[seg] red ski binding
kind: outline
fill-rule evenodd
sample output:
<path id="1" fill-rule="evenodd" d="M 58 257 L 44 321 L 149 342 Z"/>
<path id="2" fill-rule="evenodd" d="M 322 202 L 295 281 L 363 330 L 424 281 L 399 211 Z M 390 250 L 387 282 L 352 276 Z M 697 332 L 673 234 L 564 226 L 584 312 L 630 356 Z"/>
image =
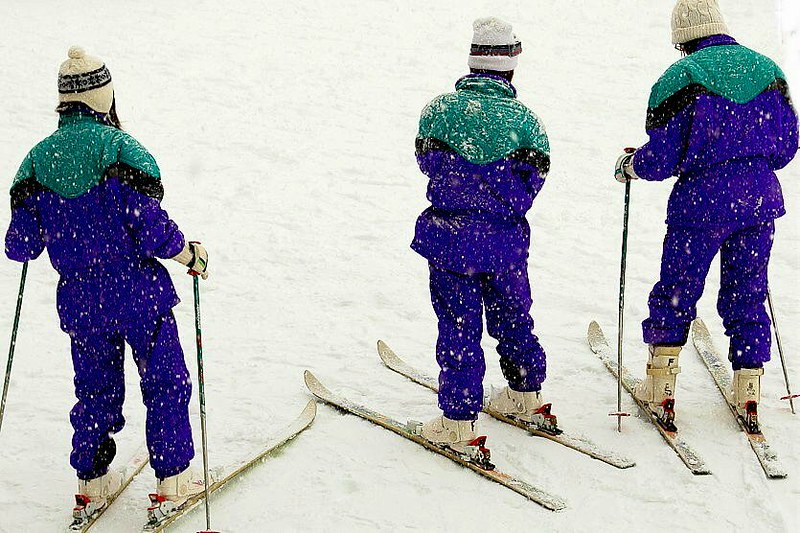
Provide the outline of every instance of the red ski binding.
<path id="1" fill-rule="evenodd" d="M 551 435 L 557 435 L 563 432 L 558 427 L 557 416 L 551 413 L 552 403 L 546 403 L 539 408 L 535 413 L 534 418 L 534 425 L 539 429 Z"/>
<path id="2" fill-rule="evenodd" d="M 487 438 L 486 436 L 479 436 L 469 443 L 466 447 L 466 453 L 470 462 L 483 469 L 488 470 L 492 470 L 496 467 L 490 462 L 491 452 L 485 445 Z"/>
<path id="3" fill-rule="evenodd" d="M 674 423 L 675 416 L 674 407 L 675 402 L 674 398 L 667 398 L 660 405 L 657 412 L 653 413 L 656 415 L 659 424 L 666 430 L 672 432 L 677 432 L 678 429 Z"/>
<path id="4" fill-rule="evenodd" d="M 758 415 L 757 402 L 751 400 L 745 403 L 745 416 L 741 417 L 743 422 L 744 422 L 745 428 L 748 434 L 761 434 L 760 427 L 758 420 Z"/>

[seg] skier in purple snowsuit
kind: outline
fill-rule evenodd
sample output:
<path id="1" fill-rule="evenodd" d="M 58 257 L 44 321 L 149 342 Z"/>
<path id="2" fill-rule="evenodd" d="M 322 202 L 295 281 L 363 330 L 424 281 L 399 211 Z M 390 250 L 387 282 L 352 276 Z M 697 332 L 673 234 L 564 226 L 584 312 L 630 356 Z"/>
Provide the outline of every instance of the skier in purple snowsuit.
<path id="1" fill-rule="evenodd" d="M 798 120 L 783 73 L 773 61 L 737 43 L 729 34 L 716 0 L 679 0 L 673 13 L 673 41 L 686 56 L 669 68 L 652 89 L 646 126 L 650 141 L 632 154 L 625 154 L 618 160 L 616 176 L 621 181 L 638 178 L 654 182 L 678 176 L 669 201 L 660 279 L 649 296 L 650 315 L 643 323 L 644 341 L 651 346 L 646 378 L 636 390 L 636 397 L 647 404 L 666 427 L 674 428 L 674 395 L 679 353 L 687 338 L 712 260 L 721 253 L 721 283 L 717 307 L 730 340 L 729 357 L 735 374 L 730 398 L 751 432 L 758 432 L 757 412 L 763 363 L 770 359 L 771 323 L 764 304 L 767 296 L 767 270 L 775 229 L 775 219 L 785 214 L 782 192 L 775 171 L 784 168 L 798 151 Z"/>
<path id="2" fill-rule="evenodd" d="M 480 345 L 485 309 L 488 333 L 498 340 L 501 367 L 509 385 L 493 396 L 491 407 L 510 416 L 555 431 L 555 419 L 541 399 L 540 389 L 545 378 L 545 353 L 535 333 L 530 311 L 532 303 L 527 267 L 530 228 L 525 215 L 542 186 L 549 167 L 549 144 L 544 129 L 536 116 L 516 99 L 516 91 L 511 82 L 522 46 L 507 23 L 496 18 L 476 19 L 469 63 L 472 73 L 456 82 L 456 92 L 437 97 L 422 112 L 415 152 L 420 169 L 429 178 L 428 197 L 432 205 L 418 219 L 412 248 L 429 261 L 431 298 L 438 320 L 437 361 L 441 367 L 439 405 L 444 414 L 422 426 L 421 434 L 430 440 L 462 451 L 475 437 L 474 423 L 483 406 L 484 355 Z"/>
<path id="3" fill-rule="evenodd" d="M 74 431 L 71 463 L 77 472 L 79 503 L 75 516 L 82 519 L 103 506 L 120 486 L 120 475 L 108 468 L 117 450 L 112 436 L 123 428 L 124 374 L 124 343 L 130 344 L 141 379 L 141 390 L 147 410 L 146 434 L 151 464 L 158 479 L 157 493 L 177 501 L 197 491 L 197 476 L 188 467 L 194 455 L 188 407 L 192 387 L 171 309 L 179 302 L 169 275 L 158 259 L 175 259 L 206 279 L 207 254 L 200 244 L 189 243 L 160 205 L 163 189 L 155 159 L 132 137 L 121 130 L 117 116 L 111 74 L 102 62 L 74 46 L 59 71 L 59 129 L 32 149 L 23 162 L 11 188 L 12 219 L 6 237 L 6 255 L 12 260 L 24 262 L 36 259 L 46 247 L 51 263 L 60 276 L 56 301 L 62 329 L 70 335 L 77 402 L 69 414 Z"/>

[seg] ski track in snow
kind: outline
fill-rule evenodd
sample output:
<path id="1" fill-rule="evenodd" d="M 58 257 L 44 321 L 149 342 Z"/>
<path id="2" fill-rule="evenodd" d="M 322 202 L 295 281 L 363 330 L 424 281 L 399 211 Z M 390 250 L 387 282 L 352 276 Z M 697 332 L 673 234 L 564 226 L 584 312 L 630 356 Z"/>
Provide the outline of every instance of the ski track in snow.
<path id="1" fill-rule="evenodd" d="M 290 446 L 212 500 L 212 526 L 225 531 L 523 531 L 645 530 L 665 524 L 675 531 L 797 531 L 800 527 L 800 423 L 777 398 L 784 392 L 777 351 L 764 376 L 763 428 L 791 474 L 787 480 L 768 482 L 693 349 L 683 352 L 677 417 L 685 437 L 708 462 L 715 475 L 693 478 L 650 425 L 638 417 L 626 419 L 622 436 L 607 415 L 616 405 L 616 384 L 585 343 L 586 325 L 595 317 L 614 337 L 623 193 L 611 172 L 621 146 L 644 142 L 643 122 L 650 85 L 678 56 L 669 43 L 670 2 L 635 1 L 571 2 L 439 2 L 434 6 L 398 0 L 287 3 L 195 1 L 115 3 L 87 0 L 75 11 L 45 0 L 38 2 L 5 1 L 0 5 L 4 134 L 0 138 L 0 175 L 9 182 L 26 151 L 55 128 L 55 72 L 69 45 L 80 44 L 106 60 L 113 75 L 123 124 L 155 154 L 162 169 L 167 193 L 164 205 L 190 238 L 203 240 L 211 254 L 211 277 L 202 287 L 210 461 L 216 467 L 244 458 L 295 417 L 307 400 L 301 371 L 309 367 L 334 390 L 398 418 L 424 419 L 437 413 L 434 395 L 385 369 L 375 353 L 375 339 L 384 338 L 411 364 L 433 372 L 436 325 L 429 301 L 426 263 L 408 248 L 417 214 L 425 207 L 425 181 L 415 166 L 413 140 L 421 107 L 465 73 L 472 19 L 491 13 L 510 19 L 526 46 L 515 81 L 522 99 L 544 119 L 553 145 L 553 170 L 531 213 L 533 236 L 530 270 L 535 299 L 534 316 L 551 364 L 546 389 L 562 424 L 638 460 L 637 468 L 621 471 L 487 418 L 481 421 L 498 466 L 569 500 L 569 510 L 553 514 L 377 427 L 321 406 L 315 425 Z M 75 482 L 68 461 L 71 432 L 67 416 L 73 400 L 68 338 L 59 330 L 54 301 L 57 277 L 44 258 L 31 265 L 6 416 L 0 438 L 0 532 L 58 531 L 68 522 Z M 639 373 L 646 359 L 638 325 L 646 312 L 646 297 L 657 276 L 669 184 L 633 184 L 625 362 Z M 795 388 L 800 386 L 798 273 L 800 269 L 800 165 L 796 162 L 781 174 L 789 215 L 779 221 L 771 275 Z M 733 34 L 743 43 L 779 59 L 783 56 L 771 1 L 724 3 Z M 145 518 L 146 494 L 154 484 L 149 467 L 96 526 L 97 533 L 138 531 Z M 117 437 L 120 465 L 143 439 L 144 411 L 132 362 L 127 361 L 127 428 Z M 195 373 L 190 279 L 175 265 L 169 265 L 184 303 L 176 309 L 190 369 Z M 0 260 L 0 332 L 8 339 L 20 265 Z M 714 266 L 700 308 L 720 348 L 726 345 L 714 303 L 719 277 Z M 486 339 L 487 384 L 502 382 L 491 339 Z M 173 531 L 194 532 L 204 524 L 200 510 L 180 521 Z M 197 406 L 192 401 L 193 423 L 199 445 Z M 10 211 L 0 209 L 0 225 L 6 228 Z"/>

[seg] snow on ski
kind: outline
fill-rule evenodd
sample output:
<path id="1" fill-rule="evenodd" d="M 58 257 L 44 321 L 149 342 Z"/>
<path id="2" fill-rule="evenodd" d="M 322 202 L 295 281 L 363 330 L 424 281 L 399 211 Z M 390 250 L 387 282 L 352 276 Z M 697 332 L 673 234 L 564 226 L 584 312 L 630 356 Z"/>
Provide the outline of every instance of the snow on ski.
<path id="1" fill-rule="evenodd" d="M 463 458 L 458 454 L 450 450 L 436 445 L 416 434 L 404 423 L 400 422 L 368 408 L 354 403 L 333 393 L 322 384 L 310 371 L 306 370 L 304 374 L 305 383 L 310 392 L 319 399 L 333 406 L 371 422 L 418 444 L 453 461 L 454 462 L 506 487 L 549 510 L 558 511 L 566 508 L 566 502 L 559 497 L 550 494 L 526 482 L 494 469 L 488 470 L 477 465 Z"/>
<path id="2" fill-rule="evenodd" d="M 707 475 L 711 473 L 703 461 L 677 433 L 664 428 L 644 405 L 633 396 L 634 389 L 640 380 L 632 376 L 628 370 L 623 365 L 622 372 L 622 381 L 625 388 L 646 416 L 653 424 L 691 472 L 696 475 Z M 617 361 L 600 326 L 596 321 L 592 321 L 589 326 L 588 333 L 588 341 L 591 349 L 603 362 L 612 375 L 617 376 Z"/>
<path id="3" fill-rule="evenodd" d="M 229 473 L 222 478 L 213 482 L 207 490 L 210 495 L 225 487 L 231 481 L 251 469 L 266 458 L 270 454 L 283 447 L 311 425 L 316 415 L 316 402 L 310 400 L 299 416 L 277 436 L 270 440 L 268 444 L 252 459 L 236 464 Z M 189 499 L 172 514 L 157 523 L 149 522 L 144 526 L 143 531 L 148 532 L 158 532 L 163 531 L 170 525 L 200 505 L 203 501 L 205 493 L 201 493 Z"/>
<path id="4" fill-rule="evenodd" d="M 741 430 L 745 434 L 767 477 L 774 479 L 786 478 L 787 474 L 783 468 L 777 456 L 771 449 L 763 433 L 752 434 L 747 431 L 743 422 L 736 412 L 735 406 L 731 403 L 728 391 L 731 389 L 731 377 L 727 369 L 729 363 L 723 361 L 713 344 L 713 340 L 707 327 L 703 321 L 698 318 L 692 323 L 692 340 L 697 351 L 715 382 L 725 401 L 728 405 Z"/>
<path id="5" fill-rule="evenodd" d="M 76 506 L 73 512 L 73 522 L 67 527 L 67 531 L 72 532 L 87 532 L 113 503 L 118 497 L 130 484 L 135 477 L 139 474 L 149 461 L 149 454 L 146 446 L 142 445 L 131 458 L 122 473 L 122 482 L 119 489 L 108 498 L 106 504 L 100 509 L 89 516 L 85 516 L 84 512 L 87 502 L 82 501 L 79 495 L 76 495 Z"/>
<path id="6" fill-rule="evenodd" d="M 635 466 L 635 462 L 611 451 L 604 450 L 591 441 L 584 437 L 563 432 L 557 435 L 547 432 L 515 419 L 507 416 L 484 405 L 483 411 L 496 419 L 527 431 L 533 435 L 545 438 L 618 468 L 623 469 Z M 390 369 L 418 384 L 427 388 L 438 393 L 438 383 L 436 379 L 414 368 L 403 360 L 384 342 L 379 340 L 377 344 L 378 354 L 385 365 Z"/>

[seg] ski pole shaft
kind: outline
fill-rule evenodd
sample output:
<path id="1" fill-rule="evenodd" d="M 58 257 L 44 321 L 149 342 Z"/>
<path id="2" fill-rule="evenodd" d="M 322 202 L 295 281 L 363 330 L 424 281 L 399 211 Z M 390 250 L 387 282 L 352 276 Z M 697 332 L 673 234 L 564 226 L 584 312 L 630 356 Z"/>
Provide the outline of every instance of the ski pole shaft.
<path id="1" fill-rule="evenodd" d="M 200 405 L 201 432 L 202 442 L 205 494 L 204 500 L 205 502 L 206 528 L 210 531 L 210 507 L 208 494 L 209 486 L 209 477 L 207 443 L 206 416 L 204 388 L 204 376 L 202 346 L 201 317 L 200 308 L 199 276 L 191 272 L 193 279 L 194 305 L 195 317 L 196 340 L 198 373 L 198 393 Z"/>
<path id="2" fill-rule="evenodd" d="M 778 325 L 775 314 L 774 304 L 769 288 L 767 291 L 767 299 L 773 327 L 774 330 L 783 372 L 787 393 L 787 397 L 789 401 L 792 414 L 795 414 L 795 410 L 793 402 L 794 396 L 791 391 L 788 374 L 783 348 Z"/>
<path id="3" fill-rule="evenodd" d="M 618 326 L 618 363 L 617 376 L 618 380 L 617 401 L 617 413 L 622 414 L 622 390 L 623 346 L 624 318 L 624 306 L 626 275 L 627 251 L 631 186 L 631 181 L 627 180 L 625 187 L 623 227 L 621 259 L 619 293 Z M 621 425 L 622 416 L 617 416 L 618 424 L 618 431 L 622 432 Z"/>
<path id="4" fill-rule="evenodd" d="M 28 263 L 26 260 L 23 264 L 17 301 L 14 321 L 12 331 L 2 394 L 2 399 L 0 399 L 0 428 L 1 430 L 3 420 L 8 390 L 10 383 L 10 379 L 14 353 L 22 306 L 24 290 L 27 275 Z"/>

